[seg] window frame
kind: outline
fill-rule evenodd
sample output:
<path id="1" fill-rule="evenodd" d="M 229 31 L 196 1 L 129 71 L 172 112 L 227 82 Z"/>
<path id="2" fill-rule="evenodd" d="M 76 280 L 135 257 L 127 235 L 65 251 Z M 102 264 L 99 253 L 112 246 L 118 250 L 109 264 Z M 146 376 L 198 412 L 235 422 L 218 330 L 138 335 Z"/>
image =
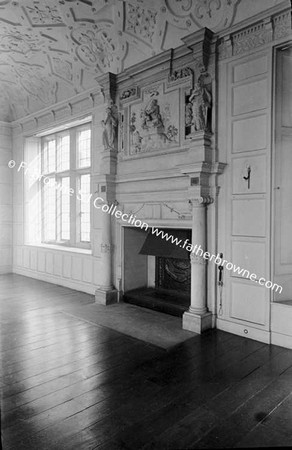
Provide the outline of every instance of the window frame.
<path id="1" fill-rule="evenodd" d="M 41 137 L 41 143 L 40 147 L 41 157 L 41 172 L 42 176 L 40 189 L 41 189 L 41 244 L 87 249 L 91 249 L 92 211 L 92 206 L 90 203 L 90 241 L 81 241 L 81 223 L 80 200 L 78 200 L 78 195 L 81 175 L 90 175 L 90 192 L 92 192 L 92 175 L 91 171 L 92 165 L 92 122 L 89 121 L 85 123 L 71 127 L 67 127 L 50 134 L 48 133 Z M 55 178 L 55 218 L 55 239 L 45 239 L 45 226 L 44 195 L 45 185 L 44 181 L 45 177 L 50 178 Z M 69 177 L 70 195 L 70 211 L 69 215 L 70 219 L 70 240 L 61 239 L 62 233 L 62 219 L 61 212 L 62 190 L 57 188 L 62 185 L 62 179 Z M 91 134 L 90 139 L 90 165 L 86 167 L 78 168 L 77 141 L 77 133 L 83 129 L 90 129 Z M 58 170 L 59 157 L 58 152 L 58 136 L 69 134 L 69 169 Z M 44 162 L 45 148 L 45 143 L 55 139 L 55 171 L 45 172 Z"/>

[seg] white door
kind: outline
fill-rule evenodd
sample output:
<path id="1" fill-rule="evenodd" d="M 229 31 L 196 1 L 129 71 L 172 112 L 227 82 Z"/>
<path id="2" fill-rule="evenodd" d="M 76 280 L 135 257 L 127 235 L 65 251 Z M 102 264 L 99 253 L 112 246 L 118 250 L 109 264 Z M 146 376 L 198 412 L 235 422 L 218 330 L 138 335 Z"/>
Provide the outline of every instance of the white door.
<path id="1" fill-rule="evenodd" d="M 282 294 L 274 292 L 274 300 L 292 300 L 292 47 L 277 52 L 276 92 L 275 115 L 275 172 L 274 195 L 275 204 L 274 251 L 275 258 L 274 271 L 274 282 L 283 287 Z"/>

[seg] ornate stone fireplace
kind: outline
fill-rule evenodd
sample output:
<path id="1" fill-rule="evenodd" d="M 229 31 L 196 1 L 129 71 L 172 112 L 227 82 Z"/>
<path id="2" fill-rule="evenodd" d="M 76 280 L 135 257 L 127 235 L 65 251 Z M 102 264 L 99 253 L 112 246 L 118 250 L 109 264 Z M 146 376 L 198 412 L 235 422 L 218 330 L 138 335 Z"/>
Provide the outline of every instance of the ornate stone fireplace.
<path id="1" fill-rule="evenodd" d="M 125 215 L 134 217 L 151 227 L 179 229 L 190 229 L 192 233 L 192 243 L 200 245 L 205 251 L 216 253 L 216 238 L 217 178 L 225 166 L 216 161 L 214 125 L 217 119 L 214 104 L 216 98 L 215 69 L 215 43 L 212 32 L 206 28 L 184 38 L 185 45 L 174 51 L 168 51 L 152 58 L 150 63 L 139 63 L 116 77 L 111 76 L 108 97 L 117 104 L 111 108 L 119 110 L 118 121 L 119 127 L 116 141 L 112 147 L 105 146 L 102 155 L 103 172 L 107 174 L 97 179 L 98 189 L 102 189 L 104 200 L 110 203 L 115 202 Z M 106 218 L 101 223 L 103 240 L 102 244 L 111 249 L 111 254 L 103 255 L 107 268 L 107 286 L 96 291 L 96 299 L 104 303 L 114 301 L 117 296 L 114 286 L 122 293 L 132 289 L 151 286 L 166 287 L 183 285 L 183 290 L 190 293 L 190 306 L 183 316 L 183 328 L 199 333 L 213 325 L 212 316 L 215 312 L 216 282 L 215 268 L 211 265 L 207 268 L 206 261 L 200 256 L 194 256 L 187 262 L 167 260 L 167 255 L 148 255 L 139 254 L 145 232 L 136 227 L 127 227 L 122 220 L 111 219 L 111 224 L 105 224 Z"/>

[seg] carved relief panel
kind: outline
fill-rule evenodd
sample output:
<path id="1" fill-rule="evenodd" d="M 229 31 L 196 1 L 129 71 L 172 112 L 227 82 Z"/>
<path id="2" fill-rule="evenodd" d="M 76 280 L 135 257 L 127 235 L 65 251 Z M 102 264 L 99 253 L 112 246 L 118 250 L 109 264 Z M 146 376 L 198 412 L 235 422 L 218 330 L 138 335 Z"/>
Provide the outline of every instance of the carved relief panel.
<path id="1" fill-rule="evenodd" d="M 141 154 L 175 149 L 181 146 L 186 137 L 186 99 L 191 95 L 193 84 L 193 70 L 189 67 L 185 67 L 174 71 L 164 81 L 141 88 L 137 86 L 132 86 L 121 91 L 119 96 L 120 104 L 120 115 L 119 150 L 122 158 L 135 157 Z"/>
<path id="2" fill-rule="evenodd" d="M 180 141 L 179 128 L 179 119 L 180 115 L 179 108 L 179 90 L 176 89 L 170 92 L 165 92 L 165 87 L 163 83 L 143 89 L 139 101 L 131 104 L 127 107 L 127 116 L 128 120 L 123 132 L 127 134 L 128 151 L 124 151 L 124 156 L 131 156 L 143 153 L 158 151 L 167 148 L 177 147 Z M 123 93 L 121 98 L 127 94 Z"/>

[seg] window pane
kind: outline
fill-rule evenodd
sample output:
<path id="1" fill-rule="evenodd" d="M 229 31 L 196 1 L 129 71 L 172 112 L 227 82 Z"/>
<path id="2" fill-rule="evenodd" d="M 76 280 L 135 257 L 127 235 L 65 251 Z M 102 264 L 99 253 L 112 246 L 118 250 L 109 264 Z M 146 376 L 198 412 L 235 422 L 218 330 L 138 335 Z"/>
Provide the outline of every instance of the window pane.
<path id="1" fill-rule="evenodd" d="M 82 129 L 78 131 L 76 136 L 77 140 L 77 166 L 80 168 L 85 167 L 89 167 L 91 164 L 91 129 L 87 127 Z"/>
<path id="2" fill-rule="evenodd" d="M 81 200 L 80 205 L 80 240 L 83 242 L 90 242 L 90 174 L 80 176 L 80 180 Z"/>
<path id="3" fill-rule="evenodd" d="M 46 141 L 44 145 L 44 158 L 43 167 L 44 173 L 50 173 L 55 171 L 56 167 L 56 144 L 55 139 L 51 139 L 53 140 Z"/>
<path id="4" fill-rule="evenodd" d="M 61 240 L 70 240 L 70 190 L 69 192 L 70 186 L 70 178 L 68 177 L 63 177 L 61 183 L 62 187 L 61 194 Z"/>
<path id="5" fill-rule="evenodd" d="M 67 170 L 69 170 L 70 166 L 70 137 L 69 133 L 67 134 L 58 135 L 57 140 L 57 171 L 59 172 Z"/>
<path id="6" fill-rule="evenodd" d="M 56 193 L 55 178 L 51 178 L 50 183 L 44 184 L 44 199 L 43 210 L 44 232 L 44 240 L 47 241 L 56 240 Z"/>

